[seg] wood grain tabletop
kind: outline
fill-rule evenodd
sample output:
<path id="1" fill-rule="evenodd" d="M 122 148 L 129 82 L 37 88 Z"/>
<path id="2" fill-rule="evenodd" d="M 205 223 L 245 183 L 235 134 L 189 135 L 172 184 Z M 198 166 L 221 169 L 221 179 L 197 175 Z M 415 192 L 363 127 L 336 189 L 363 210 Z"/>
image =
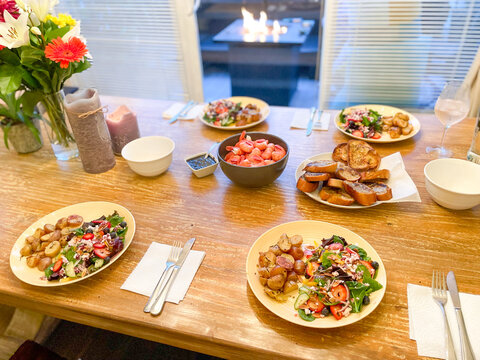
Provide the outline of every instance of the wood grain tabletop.
<path id="1" fill-rule="evenodd" d="M 154 178 L 141 177 L 132 172 L 123 158 L 117 157 L 117 165 L 106 173 L 95 175 L 85 173 L 79 160 L 56 162 L 48 143 L 38 152 L 21 156 L 0 147 L 0 234 L 0 302 L 41 312 L 51 316 L 139 337 L 225 358 L 240 359 L 270 359 L 274 358 L 317 359 L 411 359 L 417 357 L 416 343 L 410 340 L 407 303 L 407 283 L 430 286 L 432 269 L 455 270 L 460 291 L 480 294 L 480 264 L 477 259 L 480 248 L 480 206 L 470 210 L 454 211 L 438 206 L 429 196 L 425 188 L 423 168 L 432 157 L 425 153 L 426 146 L 439 144 L 443 126 L 430 114 L 417 115 L 423 128 L 414 138 L 391 144 L 374 145 L 382 157 L 400 150 L 407 170 L 419 190 L 422 202 L 389 204 L 358 210 L 337 209 L 316 202 L 295 189 L 295 170 L 300 162 L 315 154 L 331 151 L 336 144 L 348 139 L 331 124 L 329 131 L 315 131 L 307 138 L 304 130 L 289 129 L 295 109 L 274 107 L 267 121 L 252 129 L 279 135 L 290 145 L 291 151 L 285 172 L 271 185 L 257 189 L 242 188 L 233 184 L 218 168 L 213 176 L 197 179 L 183 162 L 185 157 L 208 149 L 213 142 L 220 141 L 234 133 L 209 128 L 198 121 L 179 121 L 169 126 L 161 114 L 171 103 L 161 101 L 103 97 L 101 101 L 113 110 L 123 102 L 138 114 L 141 135 L 166 135 L 176 142 L 172 165 L 166 173 Z M 282 223 L 301 219 L 320 220 L 344 226 L 360 235 L 374 247 L 384 262 L 388 280 L 385 297 L 373 313 L 356 324 L 336 329 L 312 329 L 294 325 L 274 315 L 257 300 L 248 285 L 245 272 L 246 257 L 250 247 L 263 232 Z M 14 276 L 9 265 L 9 254 L 16 239 L 34 221 L 58 208 L 85 201 L 112 201 L 127 207 L 136 218 L 137 228 L 132 245 L 112 266 L 82 282 L 57 288 L 39 288 L 23 283 Z M 205 251 L 206 256 L 184 300 L 178 305 L 168 303 L 158 318 L 142 312 L 148 297 L 121 290 L 121 286 L 140 260 L 152 241 L 169 244 L 176 240 L 185 241 L 192 237 L 198 238 L 193 249 Z M 446 144 L 457 158 L 464 158 L 473 136 L 474 119 L 467 119 L 449 129 Z"/>

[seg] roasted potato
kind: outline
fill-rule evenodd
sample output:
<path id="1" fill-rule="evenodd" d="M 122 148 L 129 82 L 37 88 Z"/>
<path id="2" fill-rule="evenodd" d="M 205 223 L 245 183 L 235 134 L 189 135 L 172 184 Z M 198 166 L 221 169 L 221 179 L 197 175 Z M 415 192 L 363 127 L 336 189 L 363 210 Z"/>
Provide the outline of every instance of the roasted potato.
<path id="1" fill-rule="evenodd" d="M 399 127 L 393 126 L 388 131 L 391 138 L 394 139 L 400 137 L 401 133 L 401 129 Z"/>
<path id="2" fill-rule="evenodd" d="M 65 247 L 67 244 L 68 243 L 67 238 L 66 236 L 61 236 L 63 237 L 59 240 L 62 247 Z"/>
<path id="3" fill-rule="evenodd" d="M 28 236 L 25 241 L 27 242 L 25 243 L 32 244 L 36 239 L 38 239 L 33 236 Z"/>
<path id="4" fill-rule="evenodd" d="M 288 236 L 286 234 L 282 234 L 282 235 L 280 238 L 280 239 L 277 244 L 281 250 L 281 251 L 286 252 L 288 252 L 290 249 L 292 245 L 290 240 Z"/>
<path id="5" fill-rule="evenodd" d="M 296 260 L 294 264 L 294 270 L 298 275 L 302 275 L 305 274 L 305 263 L 301 260 Z"/>
<path id="6" fill-rule="evenodd" d="M 395 117 L 393 121 L 393 125 L 398 127 L 403 128 L 407 126 L 408 124 L 408 120 L 405 120 L 401 118 L 397 117 Z"/>
<path id="7" fill-rule="evenodd" d="M 46 234 L 40 237 L 40 240 L 43 242 L 50 242 L 50 239 L 52 235 L 51 233 L 47 234 Z"/>
<path id="8" fill-rule="evenodd" d="M 274 276 L 272 276 L 268 279 L 267 284 L 268 287 L 273 290 L 279 290 L 283 288 L 286 278 L 280 274 Z"/>
<path id="9" fill-rule="evenodd" d="M 262 267 L 271 267 L 275 265 L 276 261 L 276 256 L 273 252 L 269 251 L 265 252 L 261 252 L 259 258 L 259 265 Z"/>
<path id="10" fill-rule="evenodd" d="M 56 226 L 55 224 L 56 229 L 60 229 L 60 230 L 68 226 L 68 222 L 67 218 L 64 217 L 64 218 L 59 219 L 56 224 Z"/>
<path id="11" fill-rule="evenodd" d="M 44 229 L 40 228 L 37 228 L 34 234 L 32 235 L 36 238 L 39 238 L 44 235 L 45 235 L 45 233 Z"/>
<path id="12" fill-rule="evenodd" d="M 281 255 L 283 253 L 281 249 L 280 249 L 278 245 L 272 245 L 271 247 L 270 245 L 269 251 L 271 251 L 277 256 Z"/>
<path id="13" fill-rule="evenodd" d="M 298 275 L 294 272 L 296 271 L 289 271 L 287 274 L 287 281 L 293 281 L 297 282 L 298 280 Z"/>
<path id="14" fill-rule="evenodd" d="M 264 288 L 265 293 L 272 298 L 277 299 L 278 299 L 281 294 L 279 291 L 273 290 L 266 286 Z"/>
<path id="15" fill-rule="evenodd" d="M 268 279 L 270 277 L 270 273 L 269 269 L 265 267 L 262 267 L 258 269 L 258 273 L 260 277 L 263 277 Z"/>
<path id="16" fill-rule="evenodd" d="M 259 280 L 262 286 L 263 284 L 263 286 L 267 285 L 268 278 L 263 277 L 259 277 Z"/>
<path id="17" fill-rule="evenodd" d="M 36 238 L 35 237 L 31 244 L 32 250 L 35 252 L 40 251 L 41 247 L 41 243 L 40 239 Z"/>
<path id="18" fill-rule="evenodd" d="M 382 120 L 383 124 L 390 126 L 393 124 L 393 117 L 391 116 L 387 116 L 389 117 L 382 117 Z"/>
<path id="19" fill-rule="evenodd" d="M 28 267 L 33 268 L 37 266 L 40 259 L 36 256 L 29 256 L 26 261 Z"/>
<path id="20" fill-rule="evenodd" d="M 61 240 L 60 239 L 62 235 L 60 230 L 55 230 L 52 234 L 51 232 L 50 242 L 55 241 Z"/>
<path id="21" fill-rule="evenodd" d="M 278 265 L 274 267 L 274 268 L 270 270 L 270 277 L 273 277 L 277 275 L 281 275 L 285 280 L 287 277 L 287 270 L 283 267 Z"/>
<path id="22" fill-rule="evenodd" d="M 283 292 L 286 294 L 293 291 L 298 289 L 298 286 L 296 281 L 286 281 L 283 288 Z"/>
<path id="23" fill-rule="evenodd" d="M 49 244 L 51 242 L 44 241 L 42 243 L 41 241 L 40 247 L 40 251 L 44 251 Z"/>
<path id="24" fill-rule="evenodd" d="M 413 126 L 410 124 L 407 125 L 407 126 L 401 129 L 403 135 L 407 135 L 411 133 L 413 130 Z"/>
<path id="25" fill-rule="evenodd" d="M 288 254 L 282 254 L 282 255 L 277 257 L 276 262 L 276 264 L 284 268 L 289 271 L 292 270 L 293 270 L 294 264 L 294 260 L 292 256 Z"/>
<path id="26" fill-rule="evenodd" d="M 290 238 L 290 243 L 291 241 L 292 246 L 300 247 L 303 242 L 303 237 L 300 235 L 295 235 Z"/>
<path id="27" fill-rule="evenodd" d="M 294 246 L 293 245 L 288 253 L 289 254 L 296 260 L 302 259 L 304 255 L 304 251 L 301 248 Z"/>
<path id="28" fill-rule="evenodd" d="M 52 258 L 53 257 L 55 257 L 60 252 L 61 248 L 60 242 L 58 241 L 53 241 L 48 244 L 48 246 L 43 250 L 45 251 L 45 255 Z"/>
<path id="29" fill-rule="evenodd" d="M 20 254 L 23 256 L 28 256 L 32 254 L 33 250 L 32 251 L 32 246 L 29 244 L 25 244 L 20 251 Z"/>
<path id="30" fill-rule="evenodd" d="M 77 228 L 81 226 L 83 222 L 83 218 L 81 216 L 77 215 L 69 215 L 67 219 L 67 225 L 68 227 Z"/>
<path id="31" fill-rule="evenodd" d="M 53 232 L 55 230 L 55 226 L 51 224 L 45 224 L 44 226 L 44 230 L 46 234 Z"/>
<path id="32" fill-rule="evenodd" d="M 52 259 L 49 257 L 44 257 L 40 259 L 37 265 L 38 270 L 43 271 L 52 263 Z"/>

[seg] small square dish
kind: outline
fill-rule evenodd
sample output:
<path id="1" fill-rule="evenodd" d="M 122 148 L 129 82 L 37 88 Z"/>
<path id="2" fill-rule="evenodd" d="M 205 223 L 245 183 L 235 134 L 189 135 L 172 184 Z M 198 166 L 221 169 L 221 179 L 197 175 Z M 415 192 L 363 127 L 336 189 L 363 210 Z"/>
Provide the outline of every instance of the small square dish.
<path id="1" fill-rule="evenodd" d="M 218 161 L 213 155 L 209 154 L 207 158 L 205 158 L 206 152 L 202 152 L 204 153 L 199 153 L 185 158 L 185 162 L 196 177 L 201 178 L 213 174 L 216 169 L 218 165 Z"/>

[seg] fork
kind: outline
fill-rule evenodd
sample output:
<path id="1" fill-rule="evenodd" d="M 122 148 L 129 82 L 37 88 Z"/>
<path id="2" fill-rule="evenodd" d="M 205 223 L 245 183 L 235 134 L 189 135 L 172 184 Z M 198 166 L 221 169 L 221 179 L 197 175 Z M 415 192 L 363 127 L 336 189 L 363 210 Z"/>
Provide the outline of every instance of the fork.
<path id="1" fill-rule="evenodd" d="M 170 124 L 174 123 L 177 119 L 181 118 L 185 118 L 193 107 L 197 105 L 197 102 L 192 100 L 190 100 L 178 113 L 171 118 L 168 122 Z"/>
<path id="2" fill-rule="evenodd" d="M 451 332 L 447 317 L 445 311 L 445 305 L 448 299 L 447 295 L 445 274 L 434 269 L 432 276 L 432 297 L 437 303 L 441 309 L 444 319 L 444 323 L 446 331 L 447 350 L 446 357 L 447 360 L 455 360 L 456 358 Z"/>
<path id="3" fill-rule="evenodd" d="M 182 248 L 180 241 L 175 241 L 170 251 L 166 264 L 166 266 L 156 286 L 145 307 L 143 312 L 150 312 L 151 309 L 162 289 L 167 282 L 169 277 L 171 277 L 166 275 L 171 273 L 171 269 L 173 272 L 173 267 L 178 259 Z"/>

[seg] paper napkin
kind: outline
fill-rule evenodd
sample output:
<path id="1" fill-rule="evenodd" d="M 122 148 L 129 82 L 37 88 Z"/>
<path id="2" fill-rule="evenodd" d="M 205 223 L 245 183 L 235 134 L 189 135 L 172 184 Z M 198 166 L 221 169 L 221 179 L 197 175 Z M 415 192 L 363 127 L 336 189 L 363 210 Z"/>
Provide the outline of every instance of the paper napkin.
<path id="1" fill-rule="evenodd" d="M 421 202 L 421 199 L 415 184 L 409 175 L 406 170 L 400 152 L 395 153 L 382 158 L 380 166 L 380 169 L 386 169 L 390 170 L 390 178 L 387 183 L 392 190 L 392 199 L 384 202 Z"/>
<path id="2" fill-rule="evenodd" d="M 169 245 L 152 242 L 146 253 L 133 271 L 121 287 L 121 289 L 130 291 L 144 295 L 149 297 L 153 292 L 164 269 L 171 249 Z M 205 255 L 206 252 L 191 250 L 188 255 L 183 265 L 179 271 L 174 282 L 171 287 L 167 297 L 166 301 L 178 304 L 184 298 L 189 287 Z"/>
<path id="3" fill-rule="evenodd" d="M 187 103 L 173 103 L 168 109 L 164 111 L 162 115 L 164 119 L 169 119 L 176 115 L 186 104 Z M 180 120 L 192 120 L 196 118 L 202 113 L 204 106 L 204 104 L 200 104 L 195 106 L 194 106 L 188 111 L 187 116 L 177 118 Z"/>
<path id="4" fill-rule="evenodd" d="M 446 345 L 444 322 L 441 310 L 437 303 L 432 298 L 431 288 L 423 286 L 407 284 L 408 307 L 410 331 L 410 338 L 417 341 L 418 356 L 424 356 L 445 359 Z M 480 296 L 464 293 L 460 293 L 460 298 L 465 324 L 476 359 L 480 359 L 480 341 L 477 340 L 480 336 Z M 448 301 L 445 307 L 455 348 L 457 359 L 460 359 L 460 342 L 458 325 L 451 298 L 449 293 Z"/>
<path id="5" fill-rule="evenodd" d="M 310 109 L 296 109 L 293 116 L 293 120 L 291 124 L 291 128 L 307 129 L 308 123 L 310 119 Z M 319 123 L 318 121 L 318 111 L 314 121 L 313 130 L 328 130 L 329 125 L 330 121 L 330 113 L 323 111 Z"/>

